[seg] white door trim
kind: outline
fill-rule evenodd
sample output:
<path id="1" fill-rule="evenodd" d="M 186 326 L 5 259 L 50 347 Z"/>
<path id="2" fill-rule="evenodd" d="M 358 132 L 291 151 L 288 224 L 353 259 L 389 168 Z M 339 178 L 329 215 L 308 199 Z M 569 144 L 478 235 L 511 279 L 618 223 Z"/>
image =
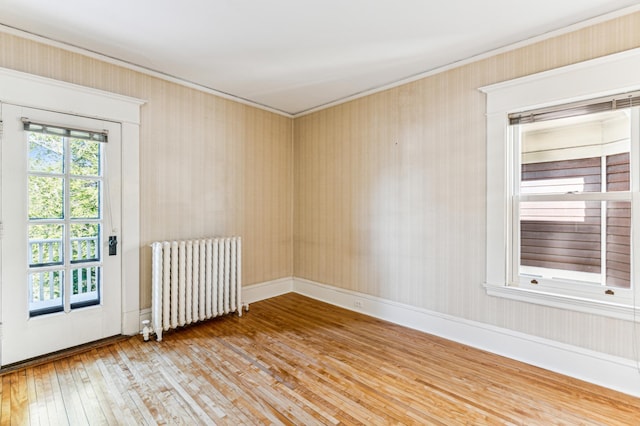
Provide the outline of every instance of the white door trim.
<path id="1" fill-rule="evenodd" d="M 139 279 L 140 257 L 140 190 L 139 167 L 139 142 L 140 108 L 146 101 L 134 98 L 8 69 L 0 68 L 0 101 L 17 105 L 88 117 L 122 123 L 122 226 L 120 247 L 122 255 L 122 334 L 129 335 L 136 334 L 139 329 L 139 305 L 140 283 Z"/>

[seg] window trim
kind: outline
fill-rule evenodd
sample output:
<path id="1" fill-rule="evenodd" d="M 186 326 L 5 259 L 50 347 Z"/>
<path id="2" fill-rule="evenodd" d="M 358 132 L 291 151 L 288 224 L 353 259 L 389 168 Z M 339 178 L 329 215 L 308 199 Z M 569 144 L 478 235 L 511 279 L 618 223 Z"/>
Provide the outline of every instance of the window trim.
<path id="1" fill-rule="evenodd" d="M 636 72 L 640 67 L 640 48 L 623 52 L 479 88 L 486 96 L 487 141 L 486 238 L 486 273 L 484 286 L 488 295 L 501 297 L 515 300 L 629 320 L 635 320 L 633 301 L 627 304 L 614 303 L 574 296 L 509 286 L 514 266 L 512 261 L 513 243 L 512 239 L 513 219 L 511 200 L 514 168 L 513 153 L 507 144 L 510 139 L 509 113 L 533 110 L 606 97 L 640 90 L 640 75 Z M 640 223 L 640 200 L 636 193 L 632 197 L 632 223 Z M 632 231 L 632 246 L 640 248 L 640 232 Z M 638 154 L 631 158 L 631 170 L 638 170 Z M 639 285 L 634 285 L 632 301 L 637 299 Z M 640 271 L 637 260 L 633 260 L 632 270 Z"/>

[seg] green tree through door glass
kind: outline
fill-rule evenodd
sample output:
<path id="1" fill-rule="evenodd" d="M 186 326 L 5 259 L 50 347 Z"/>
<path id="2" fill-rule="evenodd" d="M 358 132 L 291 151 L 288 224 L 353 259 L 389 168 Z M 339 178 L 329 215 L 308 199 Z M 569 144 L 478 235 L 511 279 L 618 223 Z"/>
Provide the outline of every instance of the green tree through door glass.
<path id="1" fill-rule="evenodd" d="M 29 250 L 29 290 L 30 312 L 32 316 L 64 310 L 65 287 L 70 293 L 71 309 L 100 303 L 101 258 L 102 194 L 102 144 L 96 141 L 80 139 L 77 134 L 75 138 L 27 131 L 28 148 Z"/>

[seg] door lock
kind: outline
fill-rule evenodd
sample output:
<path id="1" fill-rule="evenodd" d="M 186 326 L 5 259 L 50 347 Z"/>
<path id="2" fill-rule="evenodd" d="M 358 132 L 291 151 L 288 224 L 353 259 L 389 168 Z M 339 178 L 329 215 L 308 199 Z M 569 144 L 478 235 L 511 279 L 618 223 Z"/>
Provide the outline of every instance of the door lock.
<path id="1" fill-rule="evenodd" d="M 109 256 L 112 256 L 117 255 L 117 237 L 115 236 L 109 236 Z"/>

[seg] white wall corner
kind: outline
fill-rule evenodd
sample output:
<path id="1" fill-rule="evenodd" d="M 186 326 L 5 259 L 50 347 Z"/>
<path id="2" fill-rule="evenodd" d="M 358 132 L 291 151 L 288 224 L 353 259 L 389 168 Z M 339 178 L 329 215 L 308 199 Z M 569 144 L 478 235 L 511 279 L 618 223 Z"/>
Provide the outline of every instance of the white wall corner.
<path id="1" fill-rule="evenodd" d="M 499 355 L 635 396 L 640 398 L 640 374 L 634 361 L 549 340 L 489 325 L 394 302 L 364 294 L 342 289 L 300 278 L 293 278 L 293 291 L 300 294 L 334 305 L 464 344 Z"/>

